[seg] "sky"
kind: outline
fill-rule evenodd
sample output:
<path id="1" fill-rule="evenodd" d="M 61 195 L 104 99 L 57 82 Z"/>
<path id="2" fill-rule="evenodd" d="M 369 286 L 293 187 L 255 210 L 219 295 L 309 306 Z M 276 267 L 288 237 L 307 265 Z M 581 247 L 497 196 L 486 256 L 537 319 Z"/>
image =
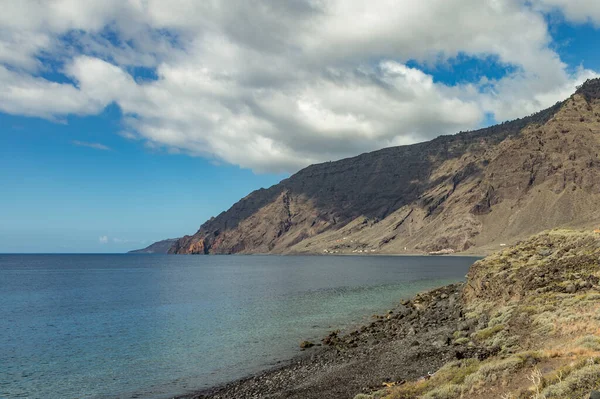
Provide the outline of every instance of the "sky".
<path id="1" fill-rule="evenodd" d="M 596 0 L 293 0 L 206 0 L 1 0 L 0 23 L 0 252 L 121 252 L 146 246 L 156 240 L 193 234 L 205 220 L 225 210 L 253 190 L 272 185 L 309 164 L 339 159 L 390 146 L 409 144 L 528 115 L 569 97 L 578 85 L 600 73 L 600 3 Z"/>

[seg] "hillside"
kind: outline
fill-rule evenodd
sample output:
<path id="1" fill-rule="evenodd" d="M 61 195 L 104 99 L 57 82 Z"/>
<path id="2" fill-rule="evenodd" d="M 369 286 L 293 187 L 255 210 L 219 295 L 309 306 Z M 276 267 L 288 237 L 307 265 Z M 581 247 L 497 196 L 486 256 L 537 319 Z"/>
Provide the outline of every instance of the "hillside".
<path id="1" fill-rule="evenodd" d="M 372 395 L 359 395 L 355 399 L 460 398 L 511 398 L 515 399 L 588 398 L 591 390 L 600 389 L 600 324 L 598 316 L 600 294 L 598 261 L 600 254 L 600 233 L 555 230 L 539 234 L 511 248 L 475 263 L 469 273 L 462 297 L 465 319 L 455 330 L 453 345 L 485 348 L 492 356 L 482 359 L 458 359 L 445 364 L 430 380 L 410 382 L 405 385 L 382 390 Z"/>
<path id="2" fill-rule="evenodd" d="M 600 145 L 600 79 L 587 81 L 570 99 L 531 116 L 480 130 L 441 137 L 425 143 L 389 148 L 347 159 L 309 166 L 274 186 L 253 192 L 226 211 L 204 223 L 194 235 L 181 238 L 170 248 L 170 253 L 195 254 L 268 253 L 405 253 L 449 250 L 460 252 L 486 252 L 543 230 L 556 227 L 588 227 L 600 222 Z"/>
<path id="3" fill-rule="evenodd" d="M 173 239 L 167 239 L 160 241 L 154 243 L 145 248 L 136 250 L 129 251 L 128 253 L 147 254 L 168 254 L 169 250 L 178 239 L 177 238 Z"/>

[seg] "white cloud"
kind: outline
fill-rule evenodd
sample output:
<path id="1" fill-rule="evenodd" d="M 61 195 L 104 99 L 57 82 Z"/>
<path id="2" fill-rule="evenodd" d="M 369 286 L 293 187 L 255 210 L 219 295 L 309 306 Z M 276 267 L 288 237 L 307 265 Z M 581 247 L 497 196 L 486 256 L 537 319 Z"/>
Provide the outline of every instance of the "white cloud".
<path id="1" fill-rule="evenodd" d="M 81 147 L 86 147 L 98 150 L 109 151 L 111 150 L 111 148 L 103 144 L 99 143 L 86 142 L 75 140 L 73 140 L 72 143 L 73 145 Z"/>
<path id="2" fill-rule="evenodd" d="M 92 100 L 82 91 L 70 84 L 57 83 L 21 72 L 17 72 L 0 65 L 0 85 L 3 89 L 3 94 L 0 98 L 0 110 L 10 113 L 31 116 L 39 116 L 49 118 L 71 114 L 93 114 L 101 111 L 107 104 Z"/>
<path id="3" fill-rule="evenodd" d="M 534 0 L 533 3 L 541 10 L 547 12 L 558 10 L 564 15 L 566 19 L 573 22 L 584 23 L 590 22 L 600 26 L 600 3 L 596 0 Z"/>
<path id="4" fill-rule="evenodd" d="M 8 88 L 0 100 L 0 111 L 48 118 L 99 113 L 107 104 L 118 103 L 124 114 L 124 137 L 144 140 L 147 146 L 209 157 L 261 171 L 292 171 L 310 163 L 344 157 L 390 145 L 405 144 L 478 126 L 488 111 L 501 120 L 523 116 L 550 105 L 570 94 L 576 85 L 595 72 L 578 68 L 573 74 L 551 48 L 551 39 L 543 13 L 558 7 L 569 18 L 580 21 L 596 18 L 596 2 L 551 0 L 535 0 L 532 4 L 519 0 L 448 0 L 401 1 L 299 0 L 287 2 L 272 0 L 242 2 L 222 1 L 203 2 L 148 0 L 77 1 L 73 0 L 17 0 L 5 2 L 0 22 L 0 86 Z M 501 79 L 443 85 L 419 69 L 405 66 L 409 59 L 432 64 L 445 62 L 461 54 L 488 59 L 512 66 L 513 72 Z M 49 65 L 39 60 L 51 58 L 71 82 L 53 82 L 40 76 Z M 156 79 L 138 82 L 129 74 L 131 66 L 155 67 Z"/>
<path id="5" fill-rule="evenodd" d="M 147 242 L 144 240 L 135 240 L 118 238 L 114 237 L 116 238 L 112 238 L 112 242 L 116 244 L 143 244 Z"/>
<path id="6" fill-rule="evenodd" d="M 102 244 L 107 244 L 111 243 L 116 244 L 137 244 L 141 245 L 146 243 L 148 241 L 144 240 L 136 240 L 126 239 L 114 237 L 109 237 L 106 235 L 104 235 L 99 237 L 99 243 Z"/>

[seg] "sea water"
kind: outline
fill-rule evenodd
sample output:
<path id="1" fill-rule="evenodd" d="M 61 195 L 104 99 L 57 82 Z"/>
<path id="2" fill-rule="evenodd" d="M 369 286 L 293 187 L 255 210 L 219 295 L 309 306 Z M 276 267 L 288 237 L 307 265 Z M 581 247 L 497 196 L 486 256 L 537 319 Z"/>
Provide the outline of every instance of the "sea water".
<path id="1" fill-rule="evenodd" d="M 468 268 L 476 259 L 470 257 L 352 256 L 209 256 L 125 255 L 0 255 L 0 398 L 166 398 L 219 384 L 268 368 L 297 354 L 300 340 L 317 340 L 332 330 L 367 323 L 372 313 L 383 313 L 404 299 L 424 290 L 463 280 Z"/>

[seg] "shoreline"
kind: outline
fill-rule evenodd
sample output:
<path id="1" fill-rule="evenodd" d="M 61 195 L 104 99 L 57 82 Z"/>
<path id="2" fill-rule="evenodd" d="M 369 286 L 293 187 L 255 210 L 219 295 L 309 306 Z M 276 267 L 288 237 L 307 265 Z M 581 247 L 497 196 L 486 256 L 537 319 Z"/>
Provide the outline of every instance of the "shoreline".
<path id="1" fill-rule="evenodd" d="M 340 257 L 346 256 L 351 257 L 422 257 L 465 257 L 484 258 L 500 250 L 496 250 L 487 252 L 463 252 L 443 254 L 432 254 L 423 252 L 419 253 L 317 253 L 313 252 L 299 253 L 295 252 L 291 253 L 244 253 L 222 254 L 205 254 L 201 255 L 197 254 L 142 254 L 145 255 L 164 255 L 187 256 L 268 256 L 293 256 Z"/>
<path id="2" fill-rule="evenodd" d="M 275 398 L 320 399 L 324 397 L 347 398 L 352 399 L 355 395 L 381 389 L 387 384 L 398 384 L 423 377 L 436 371 L 450 360 L 474 357 L 484 358 L 490 355 L 484 348 L 455 344 L 452 333 L 462 328 L 468 331 L 475 326 L 468 324 L 464 318 L 462 292 L 465 282 L 440 287 L 418 294 L 409 300 L 402 300 L 392 311 L 378 317 L 372 322 L 345 333 L 333 332 L 322 339 L 322 345 L 307 349 L 279 365 L 227 383 L 177 396 L 176 399 L 239 399 L 264 397 Z"/>

